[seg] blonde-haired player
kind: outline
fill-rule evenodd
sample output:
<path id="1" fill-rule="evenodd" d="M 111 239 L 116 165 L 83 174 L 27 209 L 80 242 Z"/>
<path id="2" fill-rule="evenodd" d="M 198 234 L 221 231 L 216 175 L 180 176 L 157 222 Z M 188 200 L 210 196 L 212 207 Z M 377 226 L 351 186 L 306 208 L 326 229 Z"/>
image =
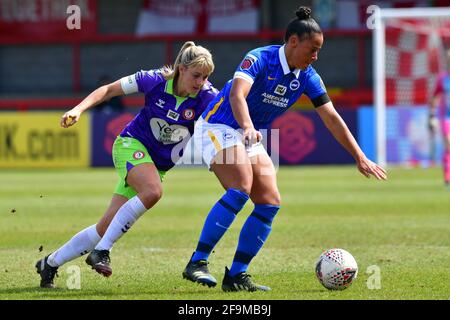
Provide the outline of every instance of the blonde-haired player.
<path id="1" fill-rule="evenodd" d="M 214 69 L 213 58 L 208 50 L 189 41 L 183 45 L 176 59 L 173 67 L 165 67 L 148 71 L 141 71 L 96 89 L 74 108 L 64 114 L 61 119 L 61 126 L 67 128 L 73 125 L 79 120 L 82 113 L 98 104 L 115 96 L 140 92 L 145 93 L 145 106 L 139 113 L 123 130 L 114 142 L 113 149 L 113 159 L 119 178 L 109 206 L 101 219 L 96 223 L 79 232 L 60 248 L 36 263 L 36 268 L 41 277 L 40 287 L 53 288 L 55 275 L 59 266 L 89 252 L 86 262 L 99 273 L 109 277 L 112 273 L 109 253 L 113 245 L 145 212 L 156 204 L 162 196 L 162 180 L 167 171 L 173 167 L 181 155 L 178 151 L 172 155 L 173 148 L 183 149 L 194 130 L 194 122 L 218 92 L 207 80 Z"/>

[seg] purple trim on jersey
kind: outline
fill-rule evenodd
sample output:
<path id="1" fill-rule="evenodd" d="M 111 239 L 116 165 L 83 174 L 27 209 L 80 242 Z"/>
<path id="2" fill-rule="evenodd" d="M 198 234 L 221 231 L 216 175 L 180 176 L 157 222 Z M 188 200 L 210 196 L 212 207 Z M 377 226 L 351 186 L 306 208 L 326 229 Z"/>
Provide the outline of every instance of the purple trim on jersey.
<path id="1" fill-rule="evenodd" d="M 126 164 L 126 168 L 128 173 L 134 166 L 134 165 L 127 161 Z"/>
<path id="2" fill-rule="evenodd" d="M 188 141 L 194 130 L 194 123 L 206 108 L 209 103 L 216 95 L 218 91 L 208 82 L 204 86 L 200 92 L 194 97 L 188 97 L 179 105 L 180 98 L 173 95 L 167 92 L 166 87 L 168 83 L 162 75 L 160 70 L 138 71 L 135 75 L 139 91 L 145 94 L 145 105 L 136 116 L 123 130 L 119 135 L 123 137 L 131 137 L 140 141 L 147 149 L 158 170 L 166 171 L 173 167 L 178 159 L 182 156 L 184 148 Z M 172 152 L 175 146 L 180 149 L 180 152 L 172 157 Z"/>

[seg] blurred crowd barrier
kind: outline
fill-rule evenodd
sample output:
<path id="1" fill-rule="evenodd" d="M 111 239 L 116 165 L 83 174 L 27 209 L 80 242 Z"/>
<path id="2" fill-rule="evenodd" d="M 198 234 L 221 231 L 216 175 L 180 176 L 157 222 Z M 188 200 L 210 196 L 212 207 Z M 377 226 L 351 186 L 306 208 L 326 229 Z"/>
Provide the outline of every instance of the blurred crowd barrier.
<path id="1" fill-rule="evenodd" d="M 112 166 L 111 149 L 114 140 L 128 122 L 133 119 L 138 110 L 122 112 L 86 112 L 77 124 L 67 129 L 61 128 L 59 124 L 62 112 L 2 112 L 0 118 L 0 168 L 44 168 L 105 167 Z M 329 164 L 351 164 L 355 161 L 339 144 L 324 125 L 316 112 L 312 110 L 293 110 L 285 113 L 273 121 L 268 129 L 263 131 L 264 143 L 275 164 L 284 165 Z M 440 136 L 432 137 L 427 129 L 428 111 L 426 107 L 404 107 L 388 107 L 388 130 L 387 135 L 388 163 L 396 165 L 409 165 L 426 167 L 440 162 L 443 147 Z M 364 106 L 358 109 L 341 111 L 340 113 L 360 145 L 369 158 L 375 159 L 375 141 L 374 114 L 372 106 Z M 203 164 L 200 156 L 191 139 L 179 164 L 185 166 L 198 166 Z"/>

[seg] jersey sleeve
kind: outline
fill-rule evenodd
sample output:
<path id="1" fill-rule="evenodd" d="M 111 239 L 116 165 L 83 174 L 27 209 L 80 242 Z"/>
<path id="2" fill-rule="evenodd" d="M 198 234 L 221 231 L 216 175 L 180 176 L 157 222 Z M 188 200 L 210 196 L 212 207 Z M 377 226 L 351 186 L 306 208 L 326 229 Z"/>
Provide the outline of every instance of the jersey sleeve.
<path id="1" fill-rule="evenodd" d="M 247 54 L 241 62 L 239 66 L 236 70 L 233 78 L 239 78 L 243 79 L 247 81 L 252 85 L 256 77 L 263 68 L 263 60 L 259 51 L 253 50 Z"/>
<path id="2" fill-rule="evenodd" d="M 121 79 L 121 83 L 122 89 L 125 94 L 129 94 L 137 92 L 148 93 L 153 89 L 155 85 L 161 82 L 162 76 L 155 70 L 143 71 L 143 70 L 130 75 Z"/>
<path id="3" fill-rule="evenodd" d="M 326 88 L 320 76 L 315 72 L 308 80 L 307 85 L 306 83 L 305 93 L 309 98 L 312 102 L 315 107 L 319 107 L 328 102 L 331 101 L 327 93 Z"/>

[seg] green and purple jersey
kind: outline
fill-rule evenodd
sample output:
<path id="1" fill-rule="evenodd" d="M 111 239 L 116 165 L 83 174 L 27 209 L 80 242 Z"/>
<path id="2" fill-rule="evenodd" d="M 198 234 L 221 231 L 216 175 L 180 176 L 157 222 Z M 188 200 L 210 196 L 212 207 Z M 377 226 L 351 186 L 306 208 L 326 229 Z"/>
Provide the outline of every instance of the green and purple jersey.
<path id="1" fill-rule="evenodd" d="M 120 134 L 121 137 L 130 137 L 138 140 L 146 147 L 158 170 L 166 171 L 173 167 L 181 156 L 186 145 L 194 130 L 194 123 L 218 93 L 211 83 L 207 82 L 197 94 L 186 97 L 180 97 L 174 94 L 173 87 L 173 79 L 167 80 L 163 77 L 160 69 L 145 71 L 140 71 L 135 74 L 121 79 L 122 89 L 126 94 L 140 91 L 145 94 L 145 106 L 123 130 Z"/>

